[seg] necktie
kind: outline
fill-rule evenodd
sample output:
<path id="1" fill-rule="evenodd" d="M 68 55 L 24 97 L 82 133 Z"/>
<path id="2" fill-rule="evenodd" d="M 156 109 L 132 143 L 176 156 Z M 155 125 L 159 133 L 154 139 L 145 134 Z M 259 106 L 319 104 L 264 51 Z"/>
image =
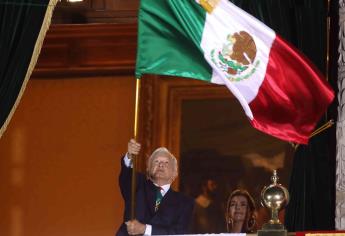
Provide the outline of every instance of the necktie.
<path id="1" fill-rule="evenodd" d="M 161 188 L 159 188 L 161 187 L 157 188 L 156 196 L 155 207 L 155 213 L 158 209 L 160 204 L 163 197 L 163 196 L 161 192 Z"/>

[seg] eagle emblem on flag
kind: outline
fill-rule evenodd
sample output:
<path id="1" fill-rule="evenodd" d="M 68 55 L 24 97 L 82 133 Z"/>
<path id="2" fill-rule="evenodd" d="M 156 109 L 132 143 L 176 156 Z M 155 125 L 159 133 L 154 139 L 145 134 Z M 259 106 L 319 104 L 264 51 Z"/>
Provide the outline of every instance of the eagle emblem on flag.
<path id="1" fill-rule="evenodd" d="M 256 59 L 257 49 L 255 42 L 253 38 L 250 34 L 245 31 L 239 31 L 241 32 L 236 32 L 227 36 L 226 41 L 223 45 L 221 49 L 211 49 L 211 58 L 214 64 L 224 72 L 226 73 L 229 80 L 233 82 L 237 82 L 242 80 L 247 79 L 253 74 L 260 63 L 259 60 Z"/>

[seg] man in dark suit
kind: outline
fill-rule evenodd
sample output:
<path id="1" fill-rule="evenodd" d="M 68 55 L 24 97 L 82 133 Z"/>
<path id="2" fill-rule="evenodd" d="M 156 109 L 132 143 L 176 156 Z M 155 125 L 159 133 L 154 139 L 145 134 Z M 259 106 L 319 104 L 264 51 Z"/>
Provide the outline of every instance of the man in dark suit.
<path id="1" fill-rule="evenodd" d="M 135 220 L 130 220 L 131 178 L 131 159 L 133 155 L 137 155 L 140 150 L 140 144 L 133 139 L 128 142 L 128 153 L 122 158 L 121 171 L 119 178 L 121 192 L 125 202 L 124 222 L 121 226 L 116 235 L 118 236 L 137 235 L 157 235 L 184 234 L 188 233 L 192 216 L 194 204 L 193 199 L 185 196 L 181 193 L 175 191 L 170 188 L 171 184 L 177 176 L 178 170 L 176 158 L 164 147 L 159 148 L 154 151 L 148 160 L 147 167 L 147 177 L 141 174 L 137 175 Z"/>

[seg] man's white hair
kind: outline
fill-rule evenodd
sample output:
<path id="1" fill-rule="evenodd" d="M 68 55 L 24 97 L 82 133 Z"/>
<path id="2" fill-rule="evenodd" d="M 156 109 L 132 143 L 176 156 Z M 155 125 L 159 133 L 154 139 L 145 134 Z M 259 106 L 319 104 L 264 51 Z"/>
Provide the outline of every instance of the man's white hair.
<path id="1" fill-rule="evenodd" d="M 178 174 L 178 166 L 176 157 L 166 148 L 164 147 L 159 147 L 154 151 L 148 159 L 147 162 L 147 177 L 153 181 L 152 176 L 150 172 L 152 168 L 153 164 L 153 161 L 159 156 L 165 157 L 169 158 L 173 166 L 173 175 L 171 181 L 172 183 Z"/>

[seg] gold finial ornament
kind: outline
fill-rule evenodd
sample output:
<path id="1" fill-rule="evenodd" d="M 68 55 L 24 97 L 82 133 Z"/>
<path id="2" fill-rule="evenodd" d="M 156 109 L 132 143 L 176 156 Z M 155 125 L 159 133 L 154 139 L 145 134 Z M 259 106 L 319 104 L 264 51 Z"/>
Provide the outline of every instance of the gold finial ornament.
<path id="1" fill-rule="evenodd" d="M 221 0 L 200 0 L 200 4 L 208 13 L 212 13 L 212 12 L 217 5 L 220 1 Z"/>
<path id="2" fill-rule="evenodd" d="M 262 205 L 270 210 L 271 215 L 271 219 L 265 224 L 263 226 L 261 230 L 258 230 L 258 236 L 286 236 L 287 232 L 283 225 L 280 221 L 278 217 L 279 211 L 285 207 L 288 203 L 290 198 L 288 191 L 285 187 L 278 183 L 279 178 L 275 169 L 271 178 L 272 183 L 268 187 L 264 187 L 261 192 L 261 201 Z"/>

